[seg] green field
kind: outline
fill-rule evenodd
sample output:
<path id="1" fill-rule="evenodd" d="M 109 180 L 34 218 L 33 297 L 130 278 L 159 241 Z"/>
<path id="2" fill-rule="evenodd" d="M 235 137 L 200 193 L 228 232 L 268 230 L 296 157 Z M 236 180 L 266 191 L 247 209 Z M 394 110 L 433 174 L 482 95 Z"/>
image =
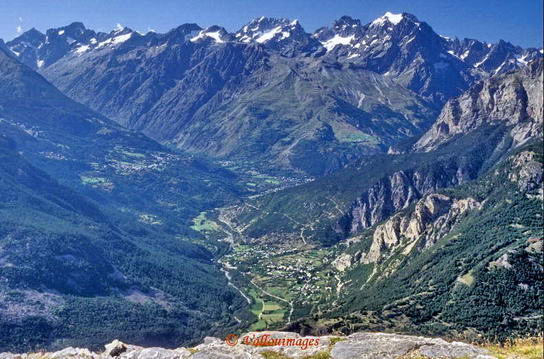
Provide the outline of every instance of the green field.
<path id="1" fill-rule="evenodd" d="M 274 325 L 284 322 L 286 310 L 277 302 L 265 294 L 261 292 L 256 288 L 251 288 L 248 292 L 254 302 L 250 309 L 251 312 L 257 317 L 258 321 L 251 325 L 250 330 L 256 331 L 274 328 Z"/>
<path id="2" fill-rule="evenodd" d="M 201 212 L 197 217 L 192 220 L 193 224 L 191 228 L 199 232 L 210 231 L 218 231 L 220 228 L 218 224 L 212 220 L 208 219 L 206 215 L 206 212 Z"/>

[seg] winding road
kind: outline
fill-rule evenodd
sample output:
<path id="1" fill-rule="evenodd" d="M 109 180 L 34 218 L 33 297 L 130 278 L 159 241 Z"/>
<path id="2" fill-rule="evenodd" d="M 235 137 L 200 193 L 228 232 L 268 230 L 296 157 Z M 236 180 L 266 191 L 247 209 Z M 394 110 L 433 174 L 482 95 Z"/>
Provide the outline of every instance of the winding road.
<path id="1" fill-rule="evenodd" d="M 226 227 L 225 230 L 227 237 L 224 241 L 228 242 L 231 247 L 234 243 L 235 235 L 242 236 L 242 233 L 238 230 L 225 218 L 220 214 L 217 219 L 218 221 Z M 217 263 L 221 265 L 221 270 L 225 275 L 228 282 L 228 285 L 236 289 L 246 300 L 250 304 L 252 303 L 251 298 L 246 295 L 241 289 L 232 282 L 232 278 L 227 268 L 227 265 L 220 260 L 222 259 L 218 259 Z M 293 302 L 280 297 L 270 293 L 253 282 L 253 279 L 249 282 L 264 294 L 280 301 L 288 304 L 290 308 L 289 314 L 287 320 L 287 324 L 291 323 L 291 319 L 294 309 Z M 263 304 L 263 308 L 260 313 L 259 320 L 264 309 L 264 301 Z"/>

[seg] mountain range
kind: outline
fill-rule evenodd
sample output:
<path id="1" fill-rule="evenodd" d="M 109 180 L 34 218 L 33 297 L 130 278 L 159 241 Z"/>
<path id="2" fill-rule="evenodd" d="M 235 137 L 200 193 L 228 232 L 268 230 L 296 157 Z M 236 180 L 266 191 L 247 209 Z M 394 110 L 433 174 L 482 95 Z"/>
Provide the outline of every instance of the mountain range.
<path id="1" fill-rule="evenodd" d="M 406 138 L 417 136 L 427 130 L 443 104 L 483 78 L 517 68 L 542 55 L 539 49 L 523 49 L 502 41 L 497 44 L 468 40 L 449 39 L 436 34 L 430 26 L 411 14 L 387 14 L 366 25 L 349 17 L 342 17 L 330 28 L 321 28 L 313 34 L 306 33 L 298 21 L 260 17 L 233 34 L 218 26 L 202 28 L 195 24 L 185 24 L 164 34 L 149 32 L 145 34 L 121 27 L 109 33 L 96 33 L 79 23 L 48 30 L 45 34 L 33 29 L 7 43 L 7 47 L 25 64 L 41 73 L 64 93 L 126 127 L 140 131 L 160 142 L 196 154 L 250 163 L 259 171 L 270 172 L 281 169 L 289 173 L 315 176 L 330 172 L 361 156 L 382 152 Z"/>
<path id="2" fill-rule="evenodd" d="M 313 335 L 373 330 L 492 340 L 538 333 L 544 269 L 542 262 L 543 70 L 542 49 L 524 49 L 501 40 L 495 45 L 472 39 L 451 39 L 440 35 L 413 15 L 388 13 L 366 25 L 347 15 L 311 34 L 296 20 L 259 17 L 232 34 L 219 26 L 182 25 L 166 33 L 141 33 L 121 26 L 109 33 L 96 32 L 77 22 L 41 33 L 33 28 L 0 47 L 0 350 L 16 351 L 77 345 L 97 348 L 114 338 L 140 345 L 178 346 L 193 343 L 208 335 L 281 328 Z"/>

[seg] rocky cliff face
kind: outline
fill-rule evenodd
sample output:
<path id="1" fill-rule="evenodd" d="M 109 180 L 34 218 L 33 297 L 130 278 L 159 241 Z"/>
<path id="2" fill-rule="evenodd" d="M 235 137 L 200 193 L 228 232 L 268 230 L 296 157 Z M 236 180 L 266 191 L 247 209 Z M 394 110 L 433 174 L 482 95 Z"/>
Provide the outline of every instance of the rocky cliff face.
<path id="1" fill-rule="evenodd" d="M 538 330 L 540 321 L 538 293 L 542 290 L 541 279 L 543 271 L 540 259 L 542 248 L 542 228 L 541 224 L 543 192 L 542 142 L 534 139 L 531 143 L 515 150 L 475 180 L 462 185 L 425 195 L 412 206 L 398 212 L 370 229 L 350 238 L 332 263 L 338 272 L 344 294 L 336 299 L 350 311 L 341 319 L 354 325 L 369 326 L 365 320 L 378 312 L 381 316 L 378 322 L 392 318 L 396 326 L 417 328 L 423 319 L 432 325 L 449 327 L 460 325 L 485 334 L 493 330 L 499 335 L 509 332 Z M 501 311 L 496 304 L 502 300 L 510 308 L 508 312 Z M 352 315 L 355 306 L 361 307 L 360 316 Z M 339 317 L 337 310 L 331 316 Z"/>
<path id="2" fill-rule="evenodd" d="M 523 151 L 515 156 L 512 160 L 512 164 L 514 171 L 510 172 L 508 175 L 509 180 L 517 184 L 518 188 L 525 193 L 534 190 L 538 190 L 540 195 L 542 196 L 542 188 L 543 176 L 544 176 L 542 164 L 537 161 L 537 153 L 530 151 Z"/>
<path id="3" fill-rule="evenodd" d="M 521 145 L 541 135 L 543 118 L 542 81 L 542 61 L 535 61 L 525 69 L 491 78 L 476 85 L 463 95 L 448 102 L 437 121 L 432 127 L 414 146 L 416 150 L 430 152 L 456 138 L 467 135 L 486 125 L 494 125 L 505 126 L 510 140 L 502 141 L 493 152 L 505 153 L 509 148 Z M 427 169 L 416 171 L 399 171 L 375 184 L 352 204 L 349 214 L 344 219 L 350 223 L 350 233 L 354 234 L 383 220 L 393 213 L 405 208 L 425 194 L 431 193 L 437 189 L 463 183 L 476 177 L 475 168 L 469 168 L 465 165 L 458 165 L 457 171 L 437 171 L 431 172 Z"/>
<path id="4" fill-rule="evenodd" d="M 541 134 L 543 118 L 543 97 L 542 93 L 543 71 L 543 61 L 539 60 L 531 63 L 528 67 L 518 71 L 494 77 L 475 85 L 461 96 L 453 99 L 447 103 L 438 119 L 429 131 L 415 144 L 414 148 L 419 151 L 430 151 L 460 135 L 466 134 L 486 124 L 492 125 L 497 124 L 508 126 L 515 146 L 525 143 L 528 139 L 533 138 Z"/>
<path id="5" fill-rule="evenodd" d="M 69 347 L 58 352 L 50 353 L 24 354 L 20 355 L 7 353 L 0 354 L 1 359 L 109 359 L 113 358 L 124 359 L 256 359 L 279 358 L 291 359 L 314 358 L 349 359 L 389 359 L 415 357 L 422 358 L 440 358 L 497 359 L 486 350 L 472 345 L 459 342 L 450 343 L 442 339 L 379 333 L 358 333 L 345 337 L 326 336 L 320 337 L 302 337 L 296 333 L 282 332 L 254 332 L 240 336 L 238 344 L 228 345 L 225 340 L 209 337 L 205 339 L 203 343 L 191 348 L 166 349 L 157 347 L 145 348 L 123 343 L 117 340 L 105 346 L 105 351 L 101 353 L 92 352 L 87 349 Z M 284 339 L 291 339 L 294 345 L 286 346 L 276 345 L 272 343 L 280 343 Z M 259 343 L 246 345 L 246 336 L 250 342 L 254 338 L 266 338 Z"/>
<path id="6" fill-rule="evenodd" d="M 406 208 L 426 194 L 430 193 L 438 189 L 462 183 L 471 178 L 462 167 L 456 170 L 444 168 L 431 173 L 421 170 L 415 170 L 399 171 L 388 177 L 381 180 L 374 185 L 354 202 L 349 212 L 340 222 L 349 221 L 349 234 L 355 234 L 380 222 L 389 217 L 390 215 Z"/>
<path id="7" fill-rule="evenodd" d="M 435 193 L 426 196 L 416 203 L 415 208 L 407 213 L 400 213 L 393 216 L 384 223 L 377 226 L 372 236 L 372 243 L 370 249 L 362 259 L 362 263 L 366 264 L 380 262 L 384 257 L 400 250 L 403 255 L 409 255 L 412 250 L 422 250 L 432 245 L 451 230 L 465 212 L 480 208 L 481 204 L 473 198 L 453 199 L 445 195 Z"/>

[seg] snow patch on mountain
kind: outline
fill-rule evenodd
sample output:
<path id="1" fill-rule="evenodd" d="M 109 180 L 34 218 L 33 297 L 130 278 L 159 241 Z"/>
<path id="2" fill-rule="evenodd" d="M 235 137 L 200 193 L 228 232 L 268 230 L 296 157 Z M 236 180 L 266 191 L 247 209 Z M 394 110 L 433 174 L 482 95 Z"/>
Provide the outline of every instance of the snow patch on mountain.
<path id="1" fill-rule="evenodd" d="M 260 17 L 260 18 L 252 21 L 235 34 L 235 38 L 239 41 L 245 43 L 249 43 L 254 42 L 264 44 L 273 40 L 278 41 L 282 41 L 293 36 L 295 33 L 303 31 L 298 20 L 278 19 L 272 18 Z"/>
<path id="2" fill-rule="evenodd" d="M 333 50 L 337 45 L 349 45 L 355 39 L 354 35 L 347 37 L 343 37 L 337 34 L 332 38 L 322 43 L 323 46 L 329 51 Z"/>
<path id="3" fill-rule="evenodd" d="M 78 54 L 81 54 L 89 50 L 90 50 L 90 46 L 88 45 L 84 45 L 82 46 L 81 46 L 77 48 L 76 48 L 74 52 Z"/>
<path id="4" fill-rule="evenodd" d="M 382 25 L 388 22 L 394 25 L 398 25 L 403 19 L 404 18 L 403 14 L 395 14 L 390 12 L 386 12 L 383 16 L 375 20 L 370 24 L 375 25 Z"/>
<path id="5" fill-rule="evenodd" d="M 100 48 L 111 45 L 115 46 L 125 42 L 131 38 L 133 34 L 134 33 L 128 33 L 122 35 L 116 36 L 108 39 L 102 42 L 97 45 L 97 48 Z"/>
<path id="6" fill-rule="evenodd" d="M 206 38 L 207 37 L 212 38 L 215 42 L 220 43 L 224 43 L 224 42 L 219 31 L 213 32 L 209 32 L 201 31 L 198 35 L 190 39 L 191 42 L 197 42 Z"/>
<path id="7" fill-rule="evenodd" d="M 260 43 L 264 43 L 272 39 L 278 34 L 282 32 L 282 30 L 281 26 L 279 26 L 269 31 L 264 33 L 256 38 L 256 42 Z M 284 32 L 284 38 L 286 33 L 288 38 L 289 32 Z"/>

